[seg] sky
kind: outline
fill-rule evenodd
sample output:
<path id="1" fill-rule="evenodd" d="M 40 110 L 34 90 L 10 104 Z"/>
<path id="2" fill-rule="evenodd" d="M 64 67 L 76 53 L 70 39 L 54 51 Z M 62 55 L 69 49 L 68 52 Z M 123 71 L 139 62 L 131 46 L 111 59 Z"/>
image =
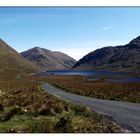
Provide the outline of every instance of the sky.
<path id="1" fill-rule="evenodd" d="M 129 43 L 133 39 L 140 35 L 140 8 L 132 7 L 127 8 L 103 7 L 78 8 L 78 7 L 73 8 L 59 7 L 23 7 L 14 7 L 10 8 L 4 7 L 0 7 L 0 38 L 2 39 L 19 52 L 25 51 L 26 50 L 37 46 L 43 48 L 49 49 L 53 51 L 61 51 L 78 60 L 88 53 L 102 47 L 109 46 L 123 45 Z"/>

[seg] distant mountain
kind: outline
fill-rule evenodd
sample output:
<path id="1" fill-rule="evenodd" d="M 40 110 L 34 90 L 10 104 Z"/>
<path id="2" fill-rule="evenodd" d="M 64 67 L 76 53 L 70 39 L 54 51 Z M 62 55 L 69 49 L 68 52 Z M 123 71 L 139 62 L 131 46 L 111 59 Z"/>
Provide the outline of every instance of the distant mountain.
<path id="1" fill-rule="evenodd" d="M 61 52 L 55 51 L 53 51 L 46 49 L 38 47 L 34 47 L 36 48 L 33 48 L 21 53 L 22 56 L 27 59 L 33 62 L 39 66 L 43 70 L 53 70 L 68 69 L 72 68 L 76 62 L 76 60 L 75 60 L 69 56 Z"/>
<path id="2" fill-rule="evenodd" d="M 73 68 L 79 70 L 87 70 L 104 71 L 119 71 L 136 72 L 140 72 L 140 36 L 136 38 L 129 43 L 125 45 L 113 47 L 106 47 L 99 49 L 96 50 L 86 55 L 75 64 Z"/>
<path id="3" fill-rule="evenodd" d="M 24 58 L 17 52 L 7 44 L 1 39 L 0 40 L 0 79 L 6 78 L 10 79 L 11 78 L 19 78 L 23 75 L 25 75 L 29 73 L 35 72 L 37 71 L 37 67 L 31 64 L 32 63 L 28 61 Z"/>

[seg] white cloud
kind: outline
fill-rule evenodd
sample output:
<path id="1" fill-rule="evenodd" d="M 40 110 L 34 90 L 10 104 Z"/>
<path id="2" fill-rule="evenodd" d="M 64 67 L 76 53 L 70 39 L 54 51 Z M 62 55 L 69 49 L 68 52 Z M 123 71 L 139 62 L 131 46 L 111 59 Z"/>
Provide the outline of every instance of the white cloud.
<path id="1" fill-rule="evenodd" d="M 101 29 L 105 31 L 110 30 L 115 28 L 115 26 L 107 26 L 105 27 L 104 27 Z"/>

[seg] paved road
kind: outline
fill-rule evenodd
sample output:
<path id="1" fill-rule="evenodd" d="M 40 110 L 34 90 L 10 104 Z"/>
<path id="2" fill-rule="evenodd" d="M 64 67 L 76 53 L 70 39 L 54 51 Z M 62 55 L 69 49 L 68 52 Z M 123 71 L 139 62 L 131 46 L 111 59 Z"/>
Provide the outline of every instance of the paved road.
<path id="1" fill-rule="evenodd" d="M 104 100 L 100 99 L 96 99 L 83 96 L 72 94 L 64 91 L 51 85 L 47 83 L 46 83 L 41 86 L 47 91 L 47 92 L 61 98 L 65 100 L 67 100 L 73 103 L 90 107 L 90 108 L 99 113 L 106 115 L 110 117 L 118 123 L 127 128 L 132 132 L 140 132 L 140 104 L 135 103 L 131 103 L 116 101 Z"/>

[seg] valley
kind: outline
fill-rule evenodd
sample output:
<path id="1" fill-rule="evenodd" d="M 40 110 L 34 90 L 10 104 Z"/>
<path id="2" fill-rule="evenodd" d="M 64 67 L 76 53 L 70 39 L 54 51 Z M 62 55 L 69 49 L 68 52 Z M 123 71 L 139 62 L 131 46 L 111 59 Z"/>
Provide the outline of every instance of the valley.
<path id="1" fill-rule="evenodd" d="M 120 68 L 120 65 L 115 65 L 116 61 L 120 60 L 120 54 L 118 60 L 113 59 L 115 66 L 106 65 L 106 69 L 101 63 L 102 70 L 97 68 L 94 60 L 90 61 L 90 67 L 95 67 L 97 71 L 95 71 L 86 66 L 87 59 L 83 61 L 85 65 L 81 64 L 81 60 L 77 62 L 76 60 L 61 52 L 48 50 L 40 47 L 35 47 L 24 52 L 19 53 L 2 40 L 0 40 L 0 50 L 1 48 L 0 57 L 0 133 L 116 133 L 135 132 L 139 132 L 139 121 L 136 106 L 139 106 L 140 100 L 140 82 L 137 80 L 140 78 L 139 73 L 139 42 L 140 38 L 138 37 L 124 47 L 117 47 L 117 51 L 123 48 L 124 51 L 122 59 L 124 60 L 124 56 L 128 56 L 126 52 L 129 52 L 125 49 L 132 49 L 129 58 L 132 66 L 127 69 Z M 64 92 L 66 97 L 70 95 L 70 98 L 63 98 L 61 99 L 58 93 L 62 95 Z M 82 101 L 90 97 L 90 101 L 95 101 L 90 104 L 89 100 L 84 102 Z M 122 109 L 123 120 L 119 113 Z M 103 54 L 108 54 L 105 47 L 105 51 Z M 89 70 L 88 71 L 84 71 L 83 67 Z M 87 56 L 83 58 L 93 58 L 88 56 Z M 100 61 L 98 57 L 95 62 Z M 119 80 L 125 80 L 121 82 L 116 82 Z M 106 56 L 102 55 L 102 60 Z M 48 89 L 54 89 L 52 92 Z M 108 79 L 116 80 L 116 81 L 112 81 Z M 133 102 L 134 106 L 130 106 Z M 90 54 L 95 54 L 97 51 Z M 133 66 L 132 59 L 135 65 Z M 125 60 L 122 62 L 126 64 Z M 134 115 L 135 119 L 132 119 Z M 115 114 L 117 114 L 115 119 Z"/>

